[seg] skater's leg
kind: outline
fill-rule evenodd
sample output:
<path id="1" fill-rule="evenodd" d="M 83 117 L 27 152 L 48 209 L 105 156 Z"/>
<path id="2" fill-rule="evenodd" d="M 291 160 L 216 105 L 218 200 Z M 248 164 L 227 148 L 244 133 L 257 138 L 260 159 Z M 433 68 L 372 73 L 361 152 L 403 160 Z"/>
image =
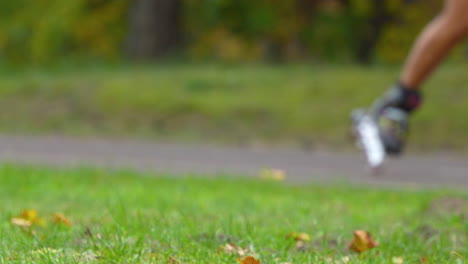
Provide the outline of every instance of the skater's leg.
<path id="1" fill-rule="evenodd" d="M 445 5 L 442 11 L 424 30 L 418 38 L 408 58 L 401 75 L 399 82 L 384 95 L 373 105 L 371 113 L 379 128 L 380 137 L 388 154 L 399 154 L 403 149 L 405 144 L 408 127 L 408 118 L 409 114 L 419 107 L 421 102 L 421 95 L 419 90 L 423 82 L 428 78 L 431 73 L 448 53 L 453 46 L 467 35 L 468 31 L 468 0 L 445 0 Z"/>
<path id="2" fill-rule="evenodd" d="M 390 107 L 395 107 L 408 113 L 419 107 L 421 100 L 420 92 L 418 91 L 423 83 L 456 43 L 464 38 L 468 33 L 468 0 L 445 0 L 445 5 L 441 13 L 426 27 L 418 38 L 408 57 L 400 77 L 400 81 L 381 98 L 377 102 L 373 108 L 374 115 L 380 115 L 384 109 Z"/>
<path id="3" fill-rule="evenodd" d="M 411 112 L 419 107 L 421 101 L 420 88 L 423 83 L 456 43 L 465 37 L 468 33 L 468 0 L 445 0 L 445 5 L 442 11 L 423 31 L 417 40 L 407 59 L 400 77 L 400 81 L 385 94 L 375 102 L 371 109 L 371 117 L 377 126 L 379 136 L 360 136 L 360 141 L 380 141 L 388 154 L 397 154 L 401 153 L 404 147 L 408 130 L 408 117 Z M 367 147 L 363 145 L 368 158 L 373 153 L 372 148 Z M 378 164 L 381 164 L 382 160 L 380 158 Z M 361 127 L 357 126 L 358 131 Z"/>
<path id="4" fill-rule="evenodd" d="M 468 0 L 445 0 L 445 6 L 440 15 L 431 22 L 424 30 L 418 38 L 413 48 L 408 57 L 400 78 L 401 84 L 408 89 L 418 89 L 424 81 L 428 78 L 431 73 L 448 53 L 454 45 L 468 34 Z"/>

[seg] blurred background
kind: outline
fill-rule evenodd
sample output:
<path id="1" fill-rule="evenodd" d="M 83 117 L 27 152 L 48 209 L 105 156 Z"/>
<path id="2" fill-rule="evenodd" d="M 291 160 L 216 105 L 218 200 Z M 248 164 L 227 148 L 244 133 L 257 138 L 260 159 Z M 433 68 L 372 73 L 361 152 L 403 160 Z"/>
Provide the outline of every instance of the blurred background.
<path id="1" fill-rule="evenodd" d="M 0 133 L 54 133 L 79 136 L 94 135 L 153 138 L 186 141 L 212 141 L 245 145 L 266 144 L 295 146 L 306 149 L 325 147 L 339 149 L 351 147 L 347 132 L 349 112 L 355 107 L 366 106 L 398 78 L 399 70 L 413 41 L 424 25 L 440 11 L 443 0 L 132 0 L 5 0 L 0 2 Z M 443 66 L 428 83 L 426 105 L 416 116 L 414 131 L 425 131 L 412 139 L 412 148 L 424 150 L 468 150 L 468 73 L 468 52 L 466 41 L 456 48 Z"/>

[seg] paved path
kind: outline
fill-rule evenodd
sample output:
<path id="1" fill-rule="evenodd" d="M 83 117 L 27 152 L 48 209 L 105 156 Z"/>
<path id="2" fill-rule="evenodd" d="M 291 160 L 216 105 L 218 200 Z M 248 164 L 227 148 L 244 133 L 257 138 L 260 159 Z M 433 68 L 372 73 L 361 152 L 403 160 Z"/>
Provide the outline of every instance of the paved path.
<path id="1" fill-rule="evenodd" d="M 96 139 L 76 139 L 52 136 L 48 137 L 30 137 L 0 136 L 0 162 L 8 162 L 34 164 L 66 166 L 93 166 L 115 168 L 132 168 L 140 170 L 166 172 L 182 174 L 190 173 L 195 174 L 217 175 L 222 174 L 254 176 L 263 168 L 276 168 L 286 170 L 288 180 L 294 182 L 323 181 L 329 182 L 342 181 L 361 184 L 380 185 L 453 186 L 468 190 L 468 156 L 460 157 L 440 155 L 414 156 L 409 155 L 399 160 L 392 160 L 387 163 L 385 173 L 377 177 L 371 176 L 365 168 L 362 157 L 356 153 L 308 152 L 303 152 L 295 150 L 278 150 L 234 148 L 199 145 L 185 145 L 147 141 L 131 141 Z"/>

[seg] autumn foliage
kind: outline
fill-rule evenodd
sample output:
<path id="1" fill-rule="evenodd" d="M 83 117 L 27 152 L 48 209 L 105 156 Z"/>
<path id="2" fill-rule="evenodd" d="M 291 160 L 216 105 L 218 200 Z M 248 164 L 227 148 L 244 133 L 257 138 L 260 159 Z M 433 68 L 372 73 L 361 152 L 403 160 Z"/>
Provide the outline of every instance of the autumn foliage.
<path id="1" fill-rule="evenodd" d="M 180 22 L 164 32 L 182 32 L 179 54 L 198 60 L 213 59 L 228 61 L 248 61 L 269 60 L 292 61 L 301 60 L 354 61 L 367 62 L 376 56 L 381 60 L 395 62 L 402 60 L 414 38 L 424 24 L 439 11 L 440 1 L 434 0 L 416 0 L 412 1 L 396 0 L 373 1 L 369 0 L 257 0 L 228 0 L 224 1 L 202 0 L 179 0 L 181 7 L 176 19 Z M 97 58 L 109 61 L 125 57 L 125 51 L 132 28 L 129 13 L 139 0 L 104 1 L 100 0 L 36 1 L 0 1 L 0 61 L 19 64 L 30 63 L 49 63 L 61 58 L 74 57 Z M 148 32 L 157 32 L 150 28 Z"/>
<path id="2" fill-rule="evenodd" d="M 356 230 L 354 233 L 354 238 L 350 244 L 348 248 L 356 252 L 360 253 L 376 247 L 379 245 L 373 238 L 369 232 L 368 231 L 360 230 Z"/>

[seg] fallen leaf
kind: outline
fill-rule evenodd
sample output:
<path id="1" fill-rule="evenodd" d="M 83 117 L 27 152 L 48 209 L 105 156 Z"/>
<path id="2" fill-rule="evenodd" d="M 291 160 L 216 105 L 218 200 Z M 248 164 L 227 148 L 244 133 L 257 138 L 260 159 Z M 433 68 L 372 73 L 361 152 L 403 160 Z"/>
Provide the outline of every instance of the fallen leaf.
<path id="1" fill-rule="evenodd" d="M 67 226 L 71 226 L 71 221 L 67 218 L 61 213 L 55 213 L 53 217 L 53 222 L 56 224 L 63 224 Z"/>
<path id="2" fill-rule="evenodd" d="M 219 247 L 221 248 L 219 249 L 228 254 L 237 255 L 241 257 L 242 257 L 250 253 L 249 250 L 243 248 L 236 245 L 232 243 L 228 243 L 223 246 Z"/>
<path id="3" fill-rule="evenodd" d="M 424 256 L 420 258 L 420 264 L 424 264 L 428 263 L 428 258 Z"/>
<path id="4" fill-rule="evenodd" d="M 21 218 L 12 218 L 11 220 L 12 224 L 25 228 L 30 227 L 32 225 L 31 221 L 26 220 Z"/>
<path id="5" fill-rule="evenodd" d="M 311 240 L 310 236 L 306 233 L 293 232 L 286 235 L 287 238 L 292 238 L 297 241 L 309 241 Z"/>
<path id="6" fill-rule="evenodd" d="M 286 174 L 284 170 L 276 169 L 263 169 L 260 173 L 260 178 L 267 180 L 278 181 L 284 181 L 286 177 Z"/>
<path id="7" fill-rule="evenodd" d="M 393 257 L 392 260 L 393 263 L 396 264 L 403 264 L 404 262 L 404 261 L 403 257 Z"/>
<path id="8" fill-rule="evenodd" d="M 241 259 L 237 259 L 237 261 L 241 264 L 260 264 L 260 261 L 255 259 L 254 257 L 249 256 L 245 257 L 242 261 Z"/>
<path id="9" fill-rule="evenodd" d="M 378 246 L 378 243 L 374 240 L 369 232 L 362 230 L 358 230 L 354 232 L 354 238 L 352 242 L 350 243 L 349 248 L 350 249 L 356 252 L 360 253 Z"/>
<path id="10" fill-rule="evenodd" d="M 306 233 L 296 232 L 291 232 L 286 235 L 286 238 L 293 239 L 297 242 L 296 243 L 295 248 L 300 251 L 301 251 L 305 250 L 307 246 L 306 242 L 310 241 L 311 240 L 310 236 Z"/>
<path id="11" fill-rule="evenodd" d="M 20 217 L 27 220 L 31 220 L 37 219 L 38 215 L 37 211 L 33 209 L 27 209 L 22 211 L 19 217 Z"/>
<path id="12" fill-rule="evenodd" d="M 20 226 L 24 228 L 30 227 L 34 225 L 41 226 L 45 226 L 45 222 L 44 219 L 39 217 L 37 211 L 32 209 L 32 210 L 28 209 L 27 210 L 23 210 L 20 215 L 11 219 L 11 222 L 16 225 Z"/>

